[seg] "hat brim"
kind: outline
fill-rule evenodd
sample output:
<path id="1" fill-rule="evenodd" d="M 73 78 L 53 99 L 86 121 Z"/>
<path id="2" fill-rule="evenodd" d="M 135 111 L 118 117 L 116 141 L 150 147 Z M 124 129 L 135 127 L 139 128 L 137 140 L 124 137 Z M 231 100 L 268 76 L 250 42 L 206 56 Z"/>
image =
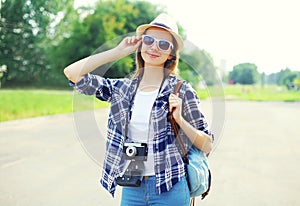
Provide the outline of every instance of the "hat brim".
<path id="1" fill-rule="evenodd" d="M 138 26 L 136 30 L 136 31 L 137 36 L 142 36 L 145 31 L 146 30 L 151 27 L 154 27 L 163 29 L 171 33 L 172 35 L 175 39 L 178 45 L 178 49 L 181 50 L 183 49 L 183 41 L 181 37 L 176 33 L 173 31 L 162 26 L 150 24 L 145 24 Z"/>

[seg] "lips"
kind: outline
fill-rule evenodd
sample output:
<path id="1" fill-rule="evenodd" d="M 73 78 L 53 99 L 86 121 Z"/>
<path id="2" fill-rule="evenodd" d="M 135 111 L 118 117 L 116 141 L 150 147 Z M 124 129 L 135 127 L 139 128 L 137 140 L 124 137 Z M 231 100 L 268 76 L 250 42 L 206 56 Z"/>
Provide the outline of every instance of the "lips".
<path id="1" fill-rule="evenodd" d="M 160 56 L 157 54 L 147 52 L 147 55 L 151 57 L 152 58 L 156 58 Z"/>

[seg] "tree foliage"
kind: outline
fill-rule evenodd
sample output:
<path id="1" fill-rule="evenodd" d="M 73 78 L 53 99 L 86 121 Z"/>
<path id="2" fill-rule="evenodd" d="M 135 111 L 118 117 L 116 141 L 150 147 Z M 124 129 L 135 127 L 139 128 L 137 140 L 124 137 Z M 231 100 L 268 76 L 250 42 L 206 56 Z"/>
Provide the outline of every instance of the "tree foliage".
<path id="1" fill-rule="evenodd" d="M 3 77 L 4 82 L 3 86 L 9 87 L 14 86 L 67 86 L 66 79 L 63 74 L 63 68 L 72 63 L 80 59 L 115 46 L 122 38 L 135 30 L 138 25 L 151 22 L 156 16 L 165 9 L 147 1 L 117 0 L 100 0 L 92 7 L 81 7 L 77 9 L 74 8 L 74 0 L 4 0 L 1 6 L 0 37 L 1 42 L 0 49 L 0 65 L 7 65 L 7 70 Z M 196 84 L 203 76 L 207 84 L 213 84 L 213 80 L 215 75 L 215 69 L 211 58 L 208 53 L 203 50 L 198 50 L 191 53 L 182 53 L 182 57 L 189 59 L 187 62 L 181 61 L 179 67 L 182 68 L 181 74 L 187 79 L 191 80 Z M 134 68 L 134 54 L 114 63 L 104 75 L 112 77 L 122 77 L 130 73 Z M 179 31 L 182 36 L 185 36 L 183 28 L 179 24 Z M 192 70 L 196 68 L 196 72 Z"/>
<path id="2" fill-rule="evenodd" d="M 268 75 L 267 82 L 270 84 L 285 85 L 285 86 L 293 84 L 298 86 L 300 89 L 300 72 L 298 71 L 293 71 L 288 68 L 286 68 L 276 73 L 271 73 L 273 74 Z"/>
<path id="3" fill-rule="evenodd" d="M 233 83 L 246 84 L 256 84 L 259 78 L 259 74 L 257 70 L 257 66 L 255 64 L 249 63 L 241 63 L 243 64 L 239 64 L 233 67 L 233 69 L 229 74 L 229 80 L 235 82 Z"/>
<path id="4" fill-rule="evenodd" d="M 43 78 L 40 78 L 46 76 L 48 72 L 49 66 L 45 52 L 49 48 L 43 43 L 50 31 L 50 25 L 51 23 L 57 15 L 59 11 L 63 10 L 64 6 L 74 2 L 70 0 L 51 0 L 53 1 L 45 0 L 34 1 L 32 0 L 13 0 L 9 1 L 3 1 L 1 7 L 0 33 L 1 32 L 0 38 L 1 40 L 0 53 L 1 65 L 7 65 L 7 71 L 4 77 L 4 79 L 9 86 L 18 85 L 28 85 L 32 82 L 43 82 Z"/>
<path id="5" fill-rule="evenodd" d="M 180 72 L 179 73 L 181 77 L 188 80 L 195 88 L 198 87 L 200 82 L 205 82 L 206 85 L 214 85 L 216 82 L 216 68 L 213 61 L 211 57 L 205 50 L 201 50 L 196 47 L 192 46 L 190 47 L 192 47 L 191 51 L 186 51 L 182 53 L 181 54 L 181 58 L 179 65 Z"/>

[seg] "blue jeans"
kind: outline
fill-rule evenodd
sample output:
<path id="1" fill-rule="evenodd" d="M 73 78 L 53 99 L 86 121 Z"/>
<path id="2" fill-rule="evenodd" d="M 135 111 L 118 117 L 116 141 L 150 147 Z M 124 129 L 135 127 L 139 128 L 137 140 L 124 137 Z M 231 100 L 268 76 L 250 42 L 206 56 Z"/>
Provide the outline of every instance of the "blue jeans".
<path id="1" fill-rule="evenodd" d="M 156 194 L 156 189 L 155 185 L 156 180 L 155 176 L 153 176 L 143 180 L 140 187 L 123 187 L 122 192 L 121 206 L 178 206 L 176 205 L 185 206 L 190 206 L 190 196 L 188 187 L 187 182 L 185 177 L 179 182 L 172 187 L 170 191 L 160 194 L 161 195 Z"/>

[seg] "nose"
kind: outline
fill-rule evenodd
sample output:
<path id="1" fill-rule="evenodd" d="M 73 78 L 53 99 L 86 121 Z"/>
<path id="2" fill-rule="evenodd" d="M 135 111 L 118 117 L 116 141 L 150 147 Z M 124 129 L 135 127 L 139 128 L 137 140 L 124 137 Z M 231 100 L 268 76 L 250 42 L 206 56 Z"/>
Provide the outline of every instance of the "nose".
<path id="1" fill-rule="evenodd" d="M 158 50 L 158 41 L 154 41 L 154 42 L 151 46 L 150 48 L 153 49 Z"/>

